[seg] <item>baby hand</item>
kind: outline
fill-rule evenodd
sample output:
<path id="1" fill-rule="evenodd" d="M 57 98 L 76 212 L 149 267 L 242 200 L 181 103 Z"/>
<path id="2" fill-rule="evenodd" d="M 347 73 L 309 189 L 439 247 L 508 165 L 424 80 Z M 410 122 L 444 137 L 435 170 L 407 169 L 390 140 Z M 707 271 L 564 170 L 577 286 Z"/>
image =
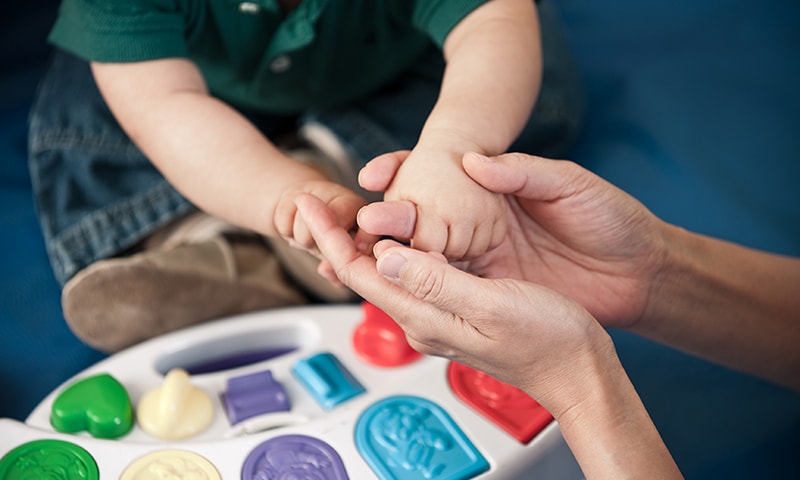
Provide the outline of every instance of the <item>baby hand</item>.
<path id="1" fill-rule="evenodd" d="M 325 180 L 306 180 L 294 184 L 286 188 L 281 195 L 276 208 L 273 221 L 275 229 L 281 237 L 294 247 L 303 249 L 316 255 L 320 255 L 315 242 L 301 215 L 297 215 L 297 210 L 294 201 L 297 196 L 304 193 L 311 194 L 322 200 L 335 215 L 338 220 L 338 225 L 353 235 L 357 246 L 368 251 L 376 241 L 377 237 L 357 230 L 356 217 L 359 209 L 367 203 L 361 196 L 337 183 Z"/>
<path id="2" fill-rule="evenodd" d="M 422 250 L 442 253 L 451 261 L 474 258 L 498 246 L 503 240 L 506 228 L 505 217 L 505 206 L 502 195 L 490 192 L 472 180 L 461 168 L 461 159 L 447 160 L 423 158 L 420 153 L 403 151 L 390 153 L 376 158 L 362 170 L 359 180 L 364 189 L 375 191 L 385 191 L 385 202 L 373 204 L 363 209 L 359 217 L 359 227 L 372 234 L 389 236 L 410 241 L 412 247 Z M 408 205 L 412 205 L 415 211 L 409 216 Z"/>

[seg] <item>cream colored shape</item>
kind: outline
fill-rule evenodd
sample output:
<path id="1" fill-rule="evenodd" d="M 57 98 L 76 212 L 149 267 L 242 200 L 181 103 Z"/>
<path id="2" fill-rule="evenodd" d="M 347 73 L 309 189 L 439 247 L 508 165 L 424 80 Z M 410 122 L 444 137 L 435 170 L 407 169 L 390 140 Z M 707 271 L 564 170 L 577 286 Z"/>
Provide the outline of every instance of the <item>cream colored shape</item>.
<path id="1" fill-rule="evenodd" d="M 154 436 L 169 440 L 182 439 L 199 433 L 206 429 L 212 421 L 214 413 L 213 405 L 209 395 L 201 389 L 191 384 L 188 373 L 182 369 L 174 369 L 168 372 L 162 385 L 144 394 L 137 407 L 137 419 L 141 429 Z"/>
<path id="2" fill-rule="evenodd" d="M 216 480 L 222 480 L 215 466 L 204 457 L 192 452 L 181 450 L 163 450 L 147 454 L 137 459 L 128 466 L 123 473 L 119 480 Z"/>

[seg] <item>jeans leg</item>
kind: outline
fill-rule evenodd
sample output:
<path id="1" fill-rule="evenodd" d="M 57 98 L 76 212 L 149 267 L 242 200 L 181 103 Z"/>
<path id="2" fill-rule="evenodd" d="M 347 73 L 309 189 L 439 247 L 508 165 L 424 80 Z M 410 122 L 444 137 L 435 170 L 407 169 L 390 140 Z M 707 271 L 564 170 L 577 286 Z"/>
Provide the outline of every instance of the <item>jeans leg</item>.
<path id="1" fill-rule="evenodd" d="M 97 89 L 87 62 L 61 51 L 55 53 L 50 67 L 41 83 L 31 111 L 29 139 L 29 163 L 35 200 L 48 254 L 56 277 L 62 285 L 78 271 L 96 261 L 117 255 L 134 245 L 150 233 L 195 208 L 170 185 L 119 127 Z"/>
<path id="2" fill-rule="evenodd" d="M 425 121 L 436 101 L 440 87 L 445 64 L 440 49 L 431 47 L 416 64 L 392 84 L 373 95 L 347 106 L 323 111 L 310 112 L 300 120 L 305 124 L 321 124 L 337 137 L 350 157 L 354 168 L 359 169 L 375 156 L 394 150 L 413 148 Z M 584 113 L 584 91 L 577 69 L 560 26 L 557 12 L 550 0 L 543 0 L 538 3 L 541 24 L 544 68 L 542 86 L 536 105 L 526 126 L 509 150 L 554 157 L 567 154 L 581 127 Z"/>

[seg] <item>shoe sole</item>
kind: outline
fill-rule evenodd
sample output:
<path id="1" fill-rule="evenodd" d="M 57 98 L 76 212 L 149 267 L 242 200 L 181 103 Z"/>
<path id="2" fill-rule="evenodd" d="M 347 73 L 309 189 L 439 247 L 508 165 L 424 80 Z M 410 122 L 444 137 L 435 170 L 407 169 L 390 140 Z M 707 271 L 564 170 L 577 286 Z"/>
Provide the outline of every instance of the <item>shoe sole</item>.
<path id="1" fill-rule="evenodd" d="M 130 258 L 109 260 L 91 266 L 74 277 L 65 287 L 62 294 L 62 309 L 68 325 L 75 335 L 90 346 L 105 352 L 115 352 L 158 335 L 214 319 L 246 312 L 309 303 L 299 292 L 278 291 L 269 292 L 260 287 L 244 284 L 238 281 L 205 277 L 192 273 L 161 270 Z"/>

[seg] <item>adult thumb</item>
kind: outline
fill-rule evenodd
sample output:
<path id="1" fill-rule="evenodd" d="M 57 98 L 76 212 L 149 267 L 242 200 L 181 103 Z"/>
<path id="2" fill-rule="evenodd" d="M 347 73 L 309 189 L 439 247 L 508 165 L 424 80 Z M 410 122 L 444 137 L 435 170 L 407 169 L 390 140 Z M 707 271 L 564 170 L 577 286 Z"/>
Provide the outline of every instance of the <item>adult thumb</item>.
<path id="1" fill-rule="evenodd" d="M 520 198 L 538 201 L 550 201 L 569 196 L 584 188 L 594 180 L 593 174 L 572 162 L 563 160 L 554 160 L 521 153 L 510 153 L 489 157 L 472 152 L 464 154 L 462 161 L 464 169 L 471 178 L 488 190 L 496 193 L 511 194 Z"/>
<path id="2" fill-rule="evenodd" d="M 419 299 L 445 312 L 461 315 L 480 307 L 480 298 L 486 294 L 483 279 L 464 272 L 447 263 L 446 259 L 439 253 L 427 253 L 407 247 L 395 246 L 380 252 L 377 259 L 377 268 L 378 272 Z"/>

